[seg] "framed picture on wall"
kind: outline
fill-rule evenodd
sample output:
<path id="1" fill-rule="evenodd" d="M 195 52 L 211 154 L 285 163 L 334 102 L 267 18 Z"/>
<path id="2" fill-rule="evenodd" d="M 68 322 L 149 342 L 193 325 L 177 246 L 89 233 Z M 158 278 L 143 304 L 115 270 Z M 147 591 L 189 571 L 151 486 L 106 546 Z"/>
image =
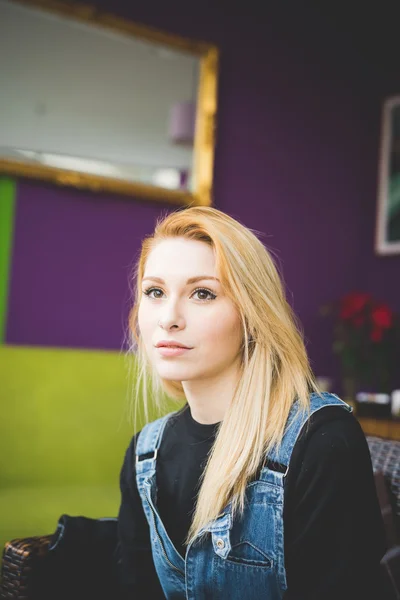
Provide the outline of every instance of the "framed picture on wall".
<path id="1" fill-rule="evenodd" d="M 375 248 L 378 255 L 400 254 L 400 95 L 387 98 L 383 105 L 382 116 L 380 153 L 377 208 Z"/>

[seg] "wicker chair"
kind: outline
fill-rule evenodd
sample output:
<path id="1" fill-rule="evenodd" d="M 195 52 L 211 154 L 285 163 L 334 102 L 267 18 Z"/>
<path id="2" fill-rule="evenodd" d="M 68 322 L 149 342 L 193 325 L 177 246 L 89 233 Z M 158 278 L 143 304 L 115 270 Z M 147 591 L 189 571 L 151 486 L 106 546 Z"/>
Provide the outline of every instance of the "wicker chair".
<path id="1" fill-rule="evenodd" d="M 51 543 L 52 535 L 46 535 L 21 539 L 16 539 L 6 543 L 3 554 L 2 571 L 2 579 L 0 585 L 0 593 L 2 599 L 27 599 L 32 597 L 33 579 L 35 571 L 39 562 L 46 554 Z"/>

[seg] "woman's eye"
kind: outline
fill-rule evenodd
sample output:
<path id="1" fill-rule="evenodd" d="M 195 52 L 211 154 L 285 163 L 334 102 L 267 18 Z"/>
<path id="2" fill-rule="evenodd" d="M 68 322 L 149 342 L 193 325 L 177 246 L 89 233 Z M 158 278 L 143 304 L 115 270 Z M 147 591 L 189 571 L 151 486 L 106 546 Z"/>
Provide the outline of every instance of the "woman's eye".
<path id="1" fill-rule="evenodd" d="M 152 292 L 157 291 L 155 292 L 160 291 L 161 293 L 161 290 L 157 288 L 150 288 L 148 289 L 143 291 L 143 293 L 147 296 L 151 298 L 158 299 L 158 297 L 154 298 L 155 297 L 151 296 Z"/>
<path id="2" fill-rule="evenodd" d="M 207 301 L 213 300 L 217 297 L 212 291 L 205 288 L 199 288 L 194 291 L 192 295 L 198 294 L 198 299 L 202 301 Z M 153 288 L 155 287 L 142 291 L 145 295 L 153 299 L 159 299 L 161 298 L 160 294 L 155 296 L 151 294 L 160 292 L 163 294 L 162 290 L 159 288 Z M 199 295 L 205 295 L 208 297 L 201 297 Z"/>
<path id="3" fill-rule="evenodd" d="M 216 296 L 214 293 L 207 289 L 203 288 L 200 288 L 196 290 L 195 289 L 194 294 L 205 294 L 208 296 L 205 298 L 200 298 L 200 300 L 208 301 L 209 300 L 213 300 L 217 297 Z"/>

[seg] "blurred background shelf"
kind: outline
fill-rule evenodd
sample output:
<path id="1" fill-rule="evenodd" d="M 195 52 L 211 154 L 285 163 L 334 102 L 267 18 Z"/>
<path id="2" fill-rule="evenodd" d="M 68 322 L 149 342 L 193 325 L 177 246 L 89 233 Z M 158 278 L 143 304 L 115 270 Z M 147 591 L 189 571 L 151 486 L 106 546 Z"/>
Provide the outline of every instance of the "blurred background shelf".
<path id="1" fill-rule="evenodd" d="M 388 419 L 365 417 L 355 415 L 360 423 L 363 430 L 366 435 L 371 435 L 400 441 L 400 419 Z"/>

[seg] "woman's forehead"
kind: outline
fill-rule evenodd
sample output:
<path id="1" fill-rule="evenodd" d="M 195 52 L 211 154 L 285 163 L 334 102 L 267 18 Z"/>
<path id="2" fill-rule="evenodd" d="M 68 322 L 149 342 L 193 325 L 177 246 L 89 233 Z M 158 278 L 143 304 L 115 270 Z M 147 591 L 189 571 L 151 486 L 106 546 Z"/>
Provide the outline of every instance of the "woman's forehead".
<path id="1" fill-rule="evenodd" d="M 188 272 L 190 276 L 196 275 L 197 270 L 200 268 L 201 272 L 206 268 L 208 274 L 216 276 L 215 269 L 215 255 L 213 250 L 207 243 L 196 240 L 189 240 L 181 238 L 175 238 L 160 241 L 151 251 L 148 256 L 145 267 L 146 272 L 155 268 L 161 269 L 165 272 L 176 269 L 179 265 L 179 270 Z M 151 274 L 162 276 L 159 272 Z"/>

